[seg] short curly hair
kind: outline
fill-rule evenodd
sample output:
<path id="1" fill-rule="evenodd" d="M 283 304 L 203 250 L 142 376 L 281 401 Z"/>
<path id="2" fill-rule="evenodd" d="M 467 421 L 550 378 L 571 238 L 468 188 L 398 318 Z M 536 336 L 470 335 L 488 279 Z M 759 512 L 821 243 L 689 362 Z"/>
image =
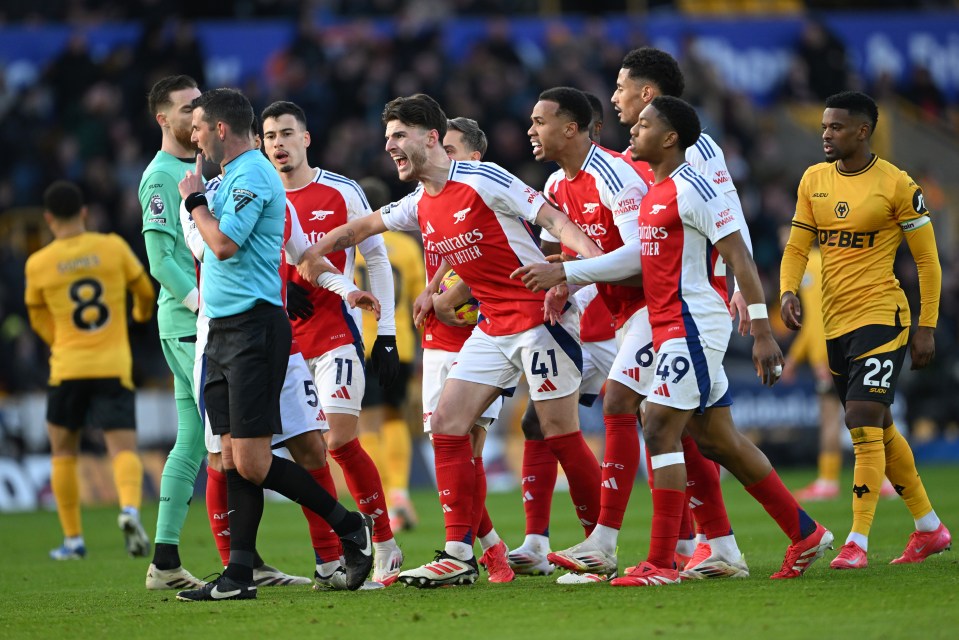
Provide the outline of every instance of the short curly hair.
<path id="1" fill-rule="evenodd" d="M 845 109 L 851 114 L 856 114 L 864 116 L 868 118 L 872 130 L 875 131 L 879 117 L 877 104 L 870 96 L 864 93 L 855 91 L 845 91 L 830 96 L 826 99 L 825 106 L 827 108 Z"/>
<path id="2" fill-rule="evenodd" d="M 631 51 L 623 58 L 622 67 L 628 70 L 630 78 L 647 80 L 655 84 L 663 95 L 680 98 L 684 91 L 685 85 L 684 78 L 677 61 L 667 52 L 650 47 L 642 47 Z"/>
<path id="3" fill-rule="evenodd" d="M 657 96 L 649 104 L 658 111 L 659 118 L 678 134 L 680 146 L 684 150 L 693 145 L 701 135 L 701 124 L 695 109 L 680 98 L 669 96 Z"/>

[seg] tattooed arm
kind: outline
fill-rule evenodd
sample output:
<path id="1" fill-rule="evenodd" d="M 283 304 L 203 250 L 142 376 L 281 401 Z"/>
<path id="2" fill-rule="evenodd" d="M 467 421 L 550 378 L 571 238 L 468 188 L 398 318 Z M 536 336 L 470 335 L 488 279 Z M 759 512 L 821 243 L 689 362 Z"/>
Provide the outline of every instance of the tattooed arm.
<path id="1" fill-rule="evenodd" d="M 325 271 L 323 257 L 330 254 L 358 244 L 370 236 L 382 233 L 387 230 L 379 210 L 372 214 L 352 219 L 347 223 L 336 228 L 326 234 L 304 252 L 297 266 L 300 275 L 309 282 L 315 281 L 317 277 Z"/>

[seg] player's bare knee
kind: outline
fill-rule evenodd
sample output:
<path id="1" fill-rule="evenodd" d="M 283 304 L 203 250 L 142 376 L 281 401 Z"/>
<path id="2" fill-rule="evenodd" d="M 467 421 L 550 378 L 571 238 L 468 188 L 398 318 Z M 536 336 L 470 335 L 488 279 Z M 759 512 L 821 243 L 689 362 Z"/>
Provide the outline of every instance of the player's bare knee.
<path id="1" fill-rule="evenodd" d="M 884 425 L 884 420 L 886 411 L 886 407 L 881 404 L 873 402 L 865 402 L 851 401 L 846 404 L 845 420 L 846 428 L 851 429 L 866 427 L 880 427 Z"/>
<path id="2" fill-rule="evenodd" d="M 637 414 L 639 410 L 642 397 L 633 390 L 618 382 L 611 380 L 607 382 L 606 392 L 603 402 L 603 411 L 604 415 L 630 415 Z"/>
<path id="3" fill-rule="evenodd" d="M 318 469 L 326 466 L 326 446 L 322 438 L 316 431 L 302 434 L 284 443 L 290 452 L 295 462 L 308 470 Z"/>
<path id="4" fill-rule="evenodd" d="M 218 472 L 222 473 L 224 470 L 223 456 L 221 453 L 217 453 L 209 452 L 207 458 L 207 463 L 209 467 Z"/>
<path id="5" fill-rule="evenodd" d="M 522 417 L 521 426 L 525 439 L 530 440 L 544 440 L 544 435 L 539 420 L 531 401 L 527 407 Z"/>

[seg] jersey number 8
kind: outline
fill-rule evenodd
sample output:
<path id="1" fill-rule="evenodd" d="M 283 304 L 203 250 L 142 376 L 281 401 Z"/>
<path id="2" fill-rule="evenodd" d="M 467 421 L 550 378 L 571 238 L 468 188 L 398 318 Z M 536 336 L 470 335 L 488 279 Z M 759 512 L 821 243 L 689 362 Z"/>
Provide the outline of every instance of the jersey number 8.
<path id="1" fill-rule="evenodd" d="M 78 329 L 88 331 L 96 330 L 104 326 L 109 321 L 109 308 L 100 300 L 103 293 L 103 286 L 99 280 L 92 278 L 84 278 L 76 281 L 70 286 L 69 293 L 71 300 L 76 304 L 72 315 L 73 323 Z"/>

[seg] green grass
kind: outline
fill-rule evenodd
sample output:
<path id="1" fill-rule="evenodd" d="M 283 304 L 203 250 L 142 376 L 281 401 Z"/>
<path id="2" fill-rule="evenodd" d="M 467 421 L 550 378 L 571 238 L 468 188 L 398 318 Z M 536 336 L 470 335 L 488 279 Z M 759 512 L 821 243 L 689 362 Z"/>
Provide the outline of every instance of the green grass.
<path id="1" fill-rule="evenodd" d="M 88 556 L 85 561 L 57 563 L 47 559 L 47 551 L 60 543 L 60 531 L 54 513 L 0 515 L 0 546 L 4 560 L 0 574 L 0 638 L 198 638 L 222 635 L 239 638 L 441 638 L 560 637 L 693 636 L 708 638 L 830 638 L 856 635 L 860 638 L 954 638 L 959 627 L 959 553 L 948 552 L 915 566 L 889 566 L 887 562 L 900 553 L 912 528 L 908 512 L 900 501 L 881 501 L 870 541 L 870 567 L 863 571 L 829 571 L 828 560 L 817 563 L 802 580 L 770 581 L 766 577 L 779 568 L 787 542 L 777 527 L 731 478 L 724 485 L 730 516 L 753 575 L 748 580 L 699 582 L 659 588 L 616 589 L 607 585 L 559 586 L 550 577 L 520 578 L 512 584 L 490 585 L 483 576 L 475 586 L 422 591 L 398 585 L 377 592 L 317 593 L 305 587 L 260 589 L 257 602 L 180 603 L 171 592 L 148 592 L 142 587 L 148 562 L 126 558 L 113 509 L 88 509 L 83 513 Z M 258 543 L 265 560 L 289 572 L 312 574 L 312 553 L 304 520 L 295 505 L 270 503 L 266 508 Z M 398 536 L 410 567 L 427 561 L 442 542 L 441 517 L 432 491 L 414 495 L 422 519 L 419 529 Z M 199 577 L 218 567 L 202 504 L 193 505 L 180 548 L 185 565 Z M 644 487 L 637 486 L 620 541 L 620 567 L 642 560 L 647 549 L 650 502 Z M 959 533 L 959 467 L 925 467 L 923 476 L 940 516 Z M 490 495 L 489 507 L 498 530 L 509 544 L 518 545 L 524 532 L 519 494 Z M 553 510 L 553 548 L 563 548 L 578 541 L 582 530 L 574 524 L 567 495 L 557 494 Z M 813 505 L 809 512 L 833 530 L 840 544 L 851 522 L 849 499 Z M 809 480 L 811 472 L 783 474 L 787 485 L 796 487 Z M 146 523 L 155 523 L 155 505 L 145 507 Z"/>

